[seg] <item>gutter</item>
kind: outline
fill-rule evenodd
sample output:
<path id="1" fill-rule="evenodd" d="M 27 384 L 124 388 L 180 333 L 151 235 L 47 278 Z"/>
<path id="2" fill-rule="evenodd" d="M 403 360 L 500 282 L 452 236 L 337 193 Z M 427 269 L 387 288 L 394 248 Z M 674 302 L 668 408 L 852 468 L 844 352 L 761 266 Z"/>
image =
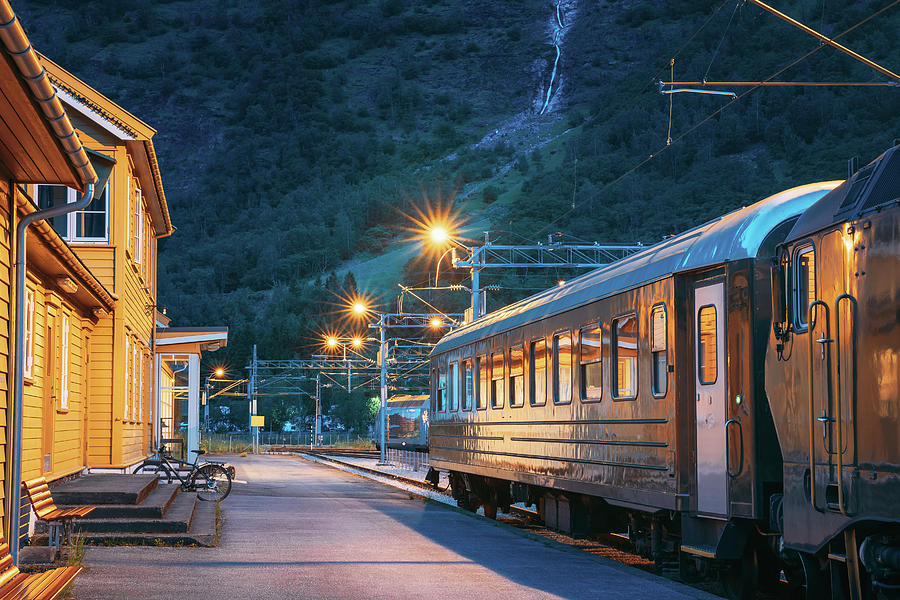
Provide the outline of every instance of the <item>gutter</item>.
<path id="1" fill-rule="evenodd" d="M 86 208 L 92 201 L 98 177 L 46 73 L 8 1 L 0 0 L 0 43 L 11 58 L 41 110 L 50 129 L 81 182 L 82 197 L 76 202 L 25 215 L 16 227 L 16 255 L 15 310 L 16 322 L 14 388 L 14 404 L 12 423 L 14 436 L 12 452 L 12 475 L 10 483 L 11 508 L 9 516 L 9 534 L 8 541 L 13 564 L 18 565 L 19 531 L 21 504 L 22 415 L 24 384 L 24 321 L 26 258 L 25 238 L 28 226 L 37 221 L 63 215 Z"/>
<path id="2" fill-rule="evenodd" d="M 48 77 L 8 1 L 0 0 L 0 41 L 22 75 L 35 100 L 39 105 L 53 133 L 57 138 L 63 150 L 82 182 L 82 187 L 97 180 L 97 175 Z"/>

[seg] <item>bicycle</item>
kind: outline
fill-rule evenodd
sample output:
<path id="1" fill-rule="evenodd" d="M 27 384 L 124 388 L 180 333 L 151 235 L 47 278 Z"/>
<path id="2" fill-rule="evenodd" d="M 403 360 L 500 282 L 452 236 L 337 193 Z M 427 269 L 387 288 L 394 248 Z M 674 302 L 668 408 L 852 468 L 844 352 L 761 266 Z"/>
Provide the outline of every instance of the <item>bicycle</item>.
<path id="1" fill-rule="evenodd" d="M 225 499 L 231 491 L 232 477 L 228 470 L 221 464 L 208 462 L 198 466 L 200 456 L 207 452 L 203 450 L 190 450 L 197 455 L 193 463 L 178 459 L 166 452 L 165 446 L 159 448 L 154 456 L 145 460 L 134 470 L 133 474 L 156 474 L 161 483 L 170 483 L 175 479 L 179 480 L 182 491 L 196 491 L 199 499 L 206 501 L 215 501 Z M 188 471 L 184 477 L 181 476 L 184 470 Z"/>

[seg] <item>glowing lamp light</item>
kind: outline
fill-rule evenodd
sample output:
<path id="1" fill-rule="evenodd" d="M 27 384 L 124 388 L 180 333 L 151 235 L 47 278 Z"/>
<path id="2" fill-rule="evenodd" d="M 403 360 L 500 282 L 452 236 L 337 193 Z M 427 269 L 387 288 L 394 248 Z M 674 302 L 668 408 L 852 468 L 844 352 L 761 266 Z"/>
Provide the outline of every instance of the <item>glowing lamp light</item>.
<path id="1" fill-rule="evenodd" d="M 356 337 L 352 339 L 352 343 L 353 347 L 357 348 L 361 347 L 363 342 L 361 338 Z"/>
<path id="2" fill-rule="evenodd" d="M 429 234 L 432 241 L 433 242 L 438 245 L 443 245 L 451 238 L 446 228 L 442 226 L 436 226 L 431 229 Z"/>
<path id="3" fill-rule="evenodd" d="M 338 342 L 337 338 L 332 337 L 328 337 L 327 339 L 326 337 L 326 345 L 330 348 L 334 348 L 337 346 Z"/>
<path id="4" fill-rule="evenodd" d="M 435 317 L 431 319 L 429 323 L 431 327 L 437 329 L 442 327 L 443 323 L 441 319 L 437 317 Z"/>
<path id="5" fill-rule="evenodd" d="M 224 376 L 225 374 L 225 369 L 221 367 L 217 367 L 214 371 L 215 376 L 220 378 Z"/>
<path id="6" fill-rule="evenodd" d="M 352 306 L 353 312 L 358 315 L 363 315 L 367 312 L 368 308 L 364 303 L 360 302 L 355 302 Z"/>
<path id="7" fill-rule="evenodd" d="M 565 280 L 559 280 L 557 285 L 561 287 L 565 285 Z"/>

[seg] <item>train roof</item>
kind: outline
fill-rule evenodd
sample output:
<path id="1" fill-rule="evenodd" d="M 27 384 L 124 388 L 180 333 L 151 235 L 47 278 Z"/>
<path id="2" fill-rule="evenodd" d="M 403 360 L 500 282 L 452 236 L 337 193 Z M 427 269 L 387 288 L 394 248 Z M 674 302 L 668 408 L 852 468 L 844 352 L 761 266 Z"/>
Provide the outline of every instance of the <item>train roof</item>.
<path id="1" fill-rule="evenodd" d="M 900 144 L 886 151 L 870 163 L 857 171 L 853 176 L 817 201 L 813 209 L 805 212 L 797 221 L 786 239 L 792 241 L 800 239 L 840 222 L 859 219 L 867 214 L 881 209 L 886 205 L 900 200 Z"/>
<path id="2" fill-rule="evenodd" d="M 416 408 L 421 406 L 425 403 L 429 403 L 430 397 L 428 394 L 413 395 L 407 394 L 398 394 L 387 399 L 388 408 Z"/>
<path id="3" fill-rule="evenodd" d="M 665 240 L 620 260 L 488 314 L 447 334 L 434 348 L 433 353 L 439 353 L 501 333 L 533 321 L 570 310 L 601 298 L 681 272 L 756 256 L 767 235 L 785 220 L 798 216 L 842 182 L 828 181 L 788 189 Z"/>

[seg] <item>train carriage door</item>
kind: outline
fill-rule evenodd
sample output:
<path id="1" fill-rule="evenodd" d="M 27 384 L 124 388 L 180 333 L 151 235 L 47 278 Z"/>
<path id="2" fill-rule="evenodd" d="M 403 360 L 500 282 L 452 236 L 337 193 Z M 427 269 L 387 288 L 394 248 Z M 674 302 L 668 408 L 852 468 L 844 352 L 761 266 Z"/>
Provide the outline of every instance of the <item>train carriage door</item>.
<path id="1" fill-rule="evenodd" d="M 724 283 L 721 282 L 694 288 L 695 343 L 696 435 L 697 450 L 696 455 L 697 505 L 699 513 L 714 516 L 726 516 L 728 509 L 727 487 L 726 438 L 724 425 L 726 420 L 726 385 Z"/>

